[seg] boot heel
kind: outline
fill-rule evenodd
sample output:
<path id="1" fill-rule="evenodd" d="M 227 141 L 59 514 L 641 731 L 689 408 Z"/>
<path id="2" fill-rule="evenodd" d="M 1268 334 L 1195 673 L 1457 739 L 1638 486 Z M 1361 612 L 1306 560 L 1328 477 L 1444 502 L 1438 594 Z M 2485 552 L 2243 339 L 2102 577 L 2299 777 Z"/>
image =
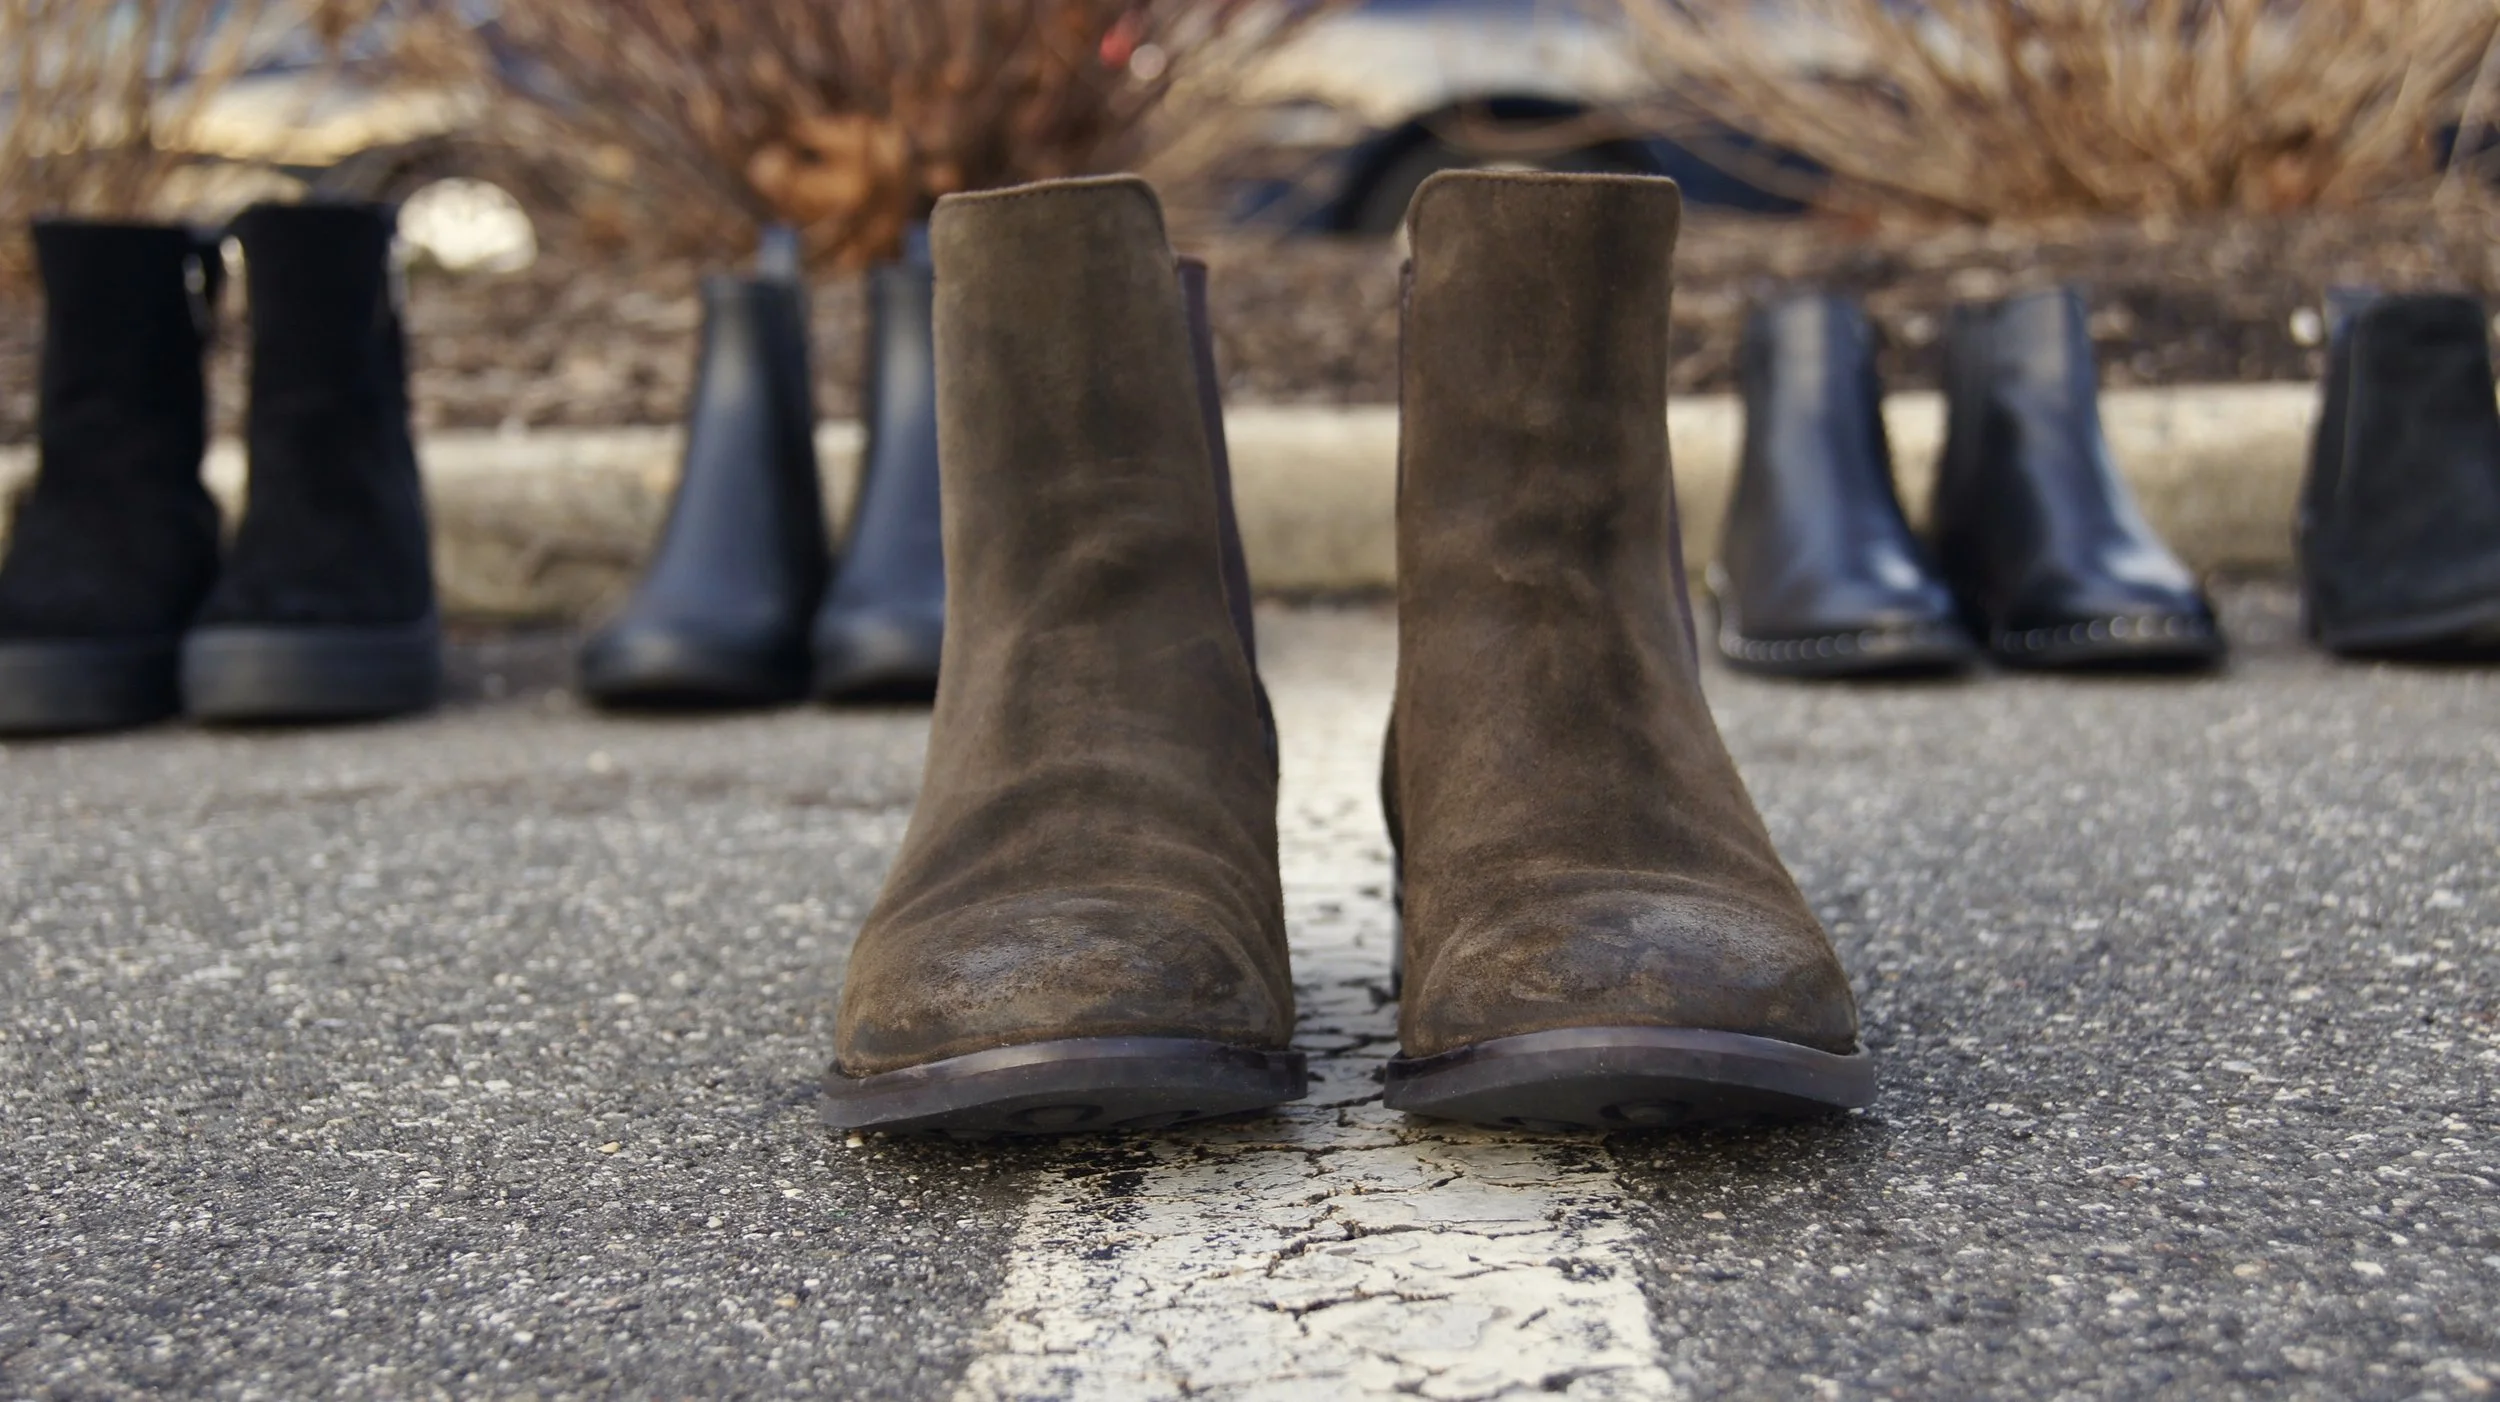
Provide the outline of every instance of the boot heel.
<path id="1" fill-rule="evenodd" d="M 0 735 L 62 734 L 143 724 L 173 715 L 180 710 L 177 682 L 177 642 L 171 637 L 158 639 L 114 640 L 61 639 L 0 643 Z"/>
<path id="2" fill-rule="evenodd" d="M 441 686 L 441 647 L 439 623 L 431 618 L 396 627 L 226 627 L 198 629 L 183 641 L 180 684 L 187 709 L 197 719 L 221 723 L 255 723 L 375 718 L 424 709 L 437 702 Z"/>

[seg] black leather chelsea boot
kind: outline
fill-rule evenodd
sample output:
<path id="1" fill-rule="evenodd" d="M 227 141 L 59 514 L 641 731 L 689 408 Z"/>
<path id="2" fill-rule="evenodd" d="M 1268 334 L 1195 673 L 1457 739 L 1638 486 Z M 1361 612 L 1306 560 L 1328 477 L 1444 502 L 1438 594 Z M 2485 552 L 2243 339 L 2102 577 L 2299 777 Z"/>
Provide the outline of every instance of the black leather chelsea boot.
<path id="1" fill-rule="evenodd" d="M 183 692 L 188 709 L 203 720 L 250 723 L 374 718 L 428 707 L 440 691 L 440 640 L 423 493 L 410 429 L 404 336 L 390 260 L 395 214 L 384 206 L 323 204 L 250 208 L 231 226 L 245 253 L 252 333 L 248 414 L 249 498 L 222 575 L 183 647 Z"/>
<path id="2" fill-rule="evenodd" d="M 1747 324 L 1739 365 L 1745 412 L 1744 448 L 1718 559 L 1709 572 L 1718 615 L 1717 646 L 1724 659 L 1740 669 L 1799 678 L 1840 678 L 1956 670 L 1976 660 L 1976 649 L 1957 616 L 1954 599 L 1910 529 L 1896 495 L 1875 364 L 1875 332 L 1858 306 L 1838 296 L 1807 293 L 1759 309 Z"/>
<path id="3" fill-rule="evenodd" d="M 586 646 L 580 660 L 580 686 L 590 700 L 609 706 L 739 706 L 791 701 L 806 695 L 809 678 L 808 620 L 825 588 L 829 562 L 810 407 L 804 290 L 790 278 L 717 276 L 705 281 L 702 358 L 689 419 L 683 470 L 661 538 L 643 577 L 622 609 Z"/>
<path id="4" fill-rule="evenodd" d="M 2195 668 L 2219 663 L 2225 648 L 2209 604 L 2189 572 L 2148 526 L 2111 460 L 2097 405 L 2097 377 L 2082 298 L 2071 288 L 1956 309 L 1946 340 L 1947 443 L 1935 484 L 1931 528 L 1936 556 L 1970 624 L 2002 662 L 2032 668 Z"/>
<path id="5" fill-rule="evenodd" d="M 2307 629 L 2324 647 L 2343 655 L 2456 659 L 2500 657 L 2500 405 L 2495 404 L 2486 314 L 2481 303 L 2463 296 L 2415 295 L 2360 300 L 2332 338 L 2323 408 L 2300 510 L 2298 544 Z"/>
<path id="6" fill-rule="evenodd" d="M 0 575 L 0 735 L 85 731 L 145 723 L 178 711 L 179 638 L 215 580 L 219 543 L 219 513 L 199 477 L 207 430 L 203 368 L 220 262 L 190 231 L 171 227 L 42 221 L 32 231 L 45 301 L 36 478 L 16 510 Z"/>
<path id="7" fill-rule="evenodd" d="M 903 261 L 877 266 L 867 278 L 872 322 L 864 403 L 867 429 L 861 481 L 840 561 L 813 628 L 814 692 L 819 698 L 925 700 L 935 693 L 945 614 L 945 574 L 941 539 L 932 282 L 926 228 L 914 228 Z"/>

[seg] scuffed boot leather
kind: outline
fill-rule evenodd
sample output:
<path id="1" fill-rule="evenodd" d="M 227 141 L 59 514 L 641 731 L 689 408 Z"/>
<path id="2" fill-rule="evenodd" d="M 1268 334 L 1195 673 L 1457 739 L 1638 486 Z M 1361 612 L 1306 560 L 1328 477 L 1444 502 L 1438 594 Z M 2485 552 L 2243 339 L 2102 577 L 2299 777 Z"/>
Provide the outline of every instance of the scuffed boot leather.
<path id="1" fill-rule="evenodd" d="M 2303 489 L 2298 546 L 2308 627 L 2323 646 L 2346 655 L 2464 659 L 2500 655 L 2500 405 L 2495 404 L 2487 321 L 2481 304 L 2462 296 L 2414 295 L 2363 301 L 2335 334 L 2309 477 Z"/>
<path id="2" fill-rule="evenodd" d="M 1955 601 L 1907 523 L 1895 490 L 1876 367 L 1874 330 L 1856 304 L 1832 294 L 1804 294 L 1758 309 L 1748 323 L 1739 362 L 1745 412 L 1744 447 L 1719 555 L 1709 574 L 1718 611 L 1717 648 L 1730 664 L 1749 671 L 1804 678 L 1837 678 L 1956 669 L 1976 660 L 1976 650 L 1957 616 Z"/>
<path id="3" fill-rule="evenodd" d="M 866 394 L 867 438 L 857 499 L 840 562 L 813 626 L 814 694 L 822 699 L 927 699 L 935 688 L 944 630 L 945 582 L 940 519 L 939 456 L 932 318 L 933 281 L 924 233 L 908 239 L 905 259 L 876 267 L 869 272 L 870 340 Z"/>
<path id="4" fill-rule="evenodd" d="M 384 205 L 256 205 L 231 226 L 246 255 L 252 337 L 247 428 L 249 498 L 220 579 L 183 646 L 185 706 L 203 720 L 249 722 L 363 718 L 416 710 L 434 703 L 440 686 L 440 642 L 425 503 L 410 427 L 404 333 L 389 261 L 396 213 Z"/>
<path id="5" fill-rule="evenodd" d="M 825 1114 L 837 1126 L 964 1133 L 1047 1132 L 1161 1124 L 1275 1104 L 1303 1093 L 1276 855 L 1276 768 L 1262 728 L 1256 672 L 1228 605 L 1219 496 L 1179 284 L 1154 195 L 1141 180 L 1121 178 L 1056 182 L 941 200 L 934 220 L 944 532 L 950 613 L 922 792 L 895 867 L 849 958 Z"/>
<path id="6" fill-rule="evenodd" d="M 1934 487 L 1930 520 L 1936 557 L 1974 630 L 2007 665 L 2038 668 L 2201 667 L 2220 662 L 2225 648 L 2211 608 L 2191 575 L 2145 521 L 2111 459 L 2099 416 L 2097 376 L 2082 297 L 2070 288 L 1957 308 L 1946 335 L 1947 442 Z"/>
<path id="7" fill-rule="evenodd" d="M 1664 420 L 1670 267 L 1681 203 L 1674 183 L 1651 178 L 1463 173 L 1434 176 L 1408 215 L 1413 251 L 1404 328 L 1398 553 L 1399 672 L 1383 793 L 1403 871 L 1402 1057 L 1390 1065 L 1387 1103 L 1412 1112 L 1514 1127 L 1636 1127 L 1799 1114 L 1867 1103 L 1874 1089 L 1845 972 L 1757 817 L 1705 703 L 1674 520 Z"/>
<path id="8" fill-rule="evenodd" d="M 191 231 L 170 227 L 38 220 L 32 231 L 45 300 L 38 434 L 39 467 L 33 485 L 17 507 L 0 571 L 0 734 L 82 731 L 145 723 L 179 710 L 179 638 L 216 580 L 220 518 L 199 474 L 206 438 L 205 354 L 219 262 Z"/>
<path id="9" fill-rule="evenodd" d="M 809 679 L 808 628 L 830 568 L 813 434 L 804 286 L 784 276 L 715 276 L 703 282 L 704 330 L 681 473 L 659 543 L 627 603 L 588 641 L 580 658 L 580 687 L 593 703 L 620 707 L 739 706 L 794 700 L 805 694 Z"/>

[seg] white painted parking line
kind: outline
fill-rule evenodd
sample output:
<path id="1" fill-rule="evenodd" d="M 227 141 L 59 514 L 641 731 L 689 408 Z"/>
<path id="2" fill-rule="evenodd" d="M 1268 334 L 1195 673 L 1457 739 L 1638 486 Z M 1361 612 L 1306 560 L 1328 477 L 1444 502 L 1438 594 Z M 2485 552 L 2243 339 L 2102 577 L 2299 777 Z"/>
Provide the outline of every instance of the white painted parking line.
<path id="1" fill-rule="evenodd" d="M 1682 1395 L 1659 1361 L 1619 1185 L 1595 1140 L 1556 1143 L 1410 1121 L 1379 1106 L 1377 1070 L 1395 1048 L 1395 1007 L 1385 1001 L 1393 927 L 1385 840 L 1374 795 L 1390 659 L 1347 658 L 1322 647 L 1319 658 L 1287 659 L 1272 677 L 1285 753 L 1282 854 L 1302 1016 L 1299 1043 L 1314 1056 L 1312 1097 L 1271 1119 L 1126 1141 L 1116 1153 L 1070 1151 L 1075 1170 L 1030 1204 L 958 1402 L 1166 1398 L 1660 1399 Z"/>

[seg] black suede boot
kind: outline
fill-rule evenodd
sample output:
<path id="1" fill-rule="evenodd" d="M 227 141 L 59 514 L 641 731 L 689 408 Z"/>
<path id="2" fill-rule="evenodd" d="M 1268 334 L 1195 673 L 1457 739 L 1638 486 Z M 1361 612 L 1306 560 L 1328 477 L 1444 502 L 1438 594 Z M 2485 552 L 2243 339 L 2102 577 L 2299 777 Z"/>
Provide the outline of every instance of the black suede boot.
<path id="1" fill-rule="evenodd" d="M 2169 668 L 2206 666 L 2219 662 L 2225 648 L 2210 607 L 2191 575 L 2146 523 L 2110 458 L 2097 405 L 2097 373 L 2080 294 L 2065 288 L 1955 310 L 1946 341 L 1948 440 L 1934 489 L 1931 526 L 1937 558 L 1973 630 L 2008 665 L 2044 668 Z"/>
<path id="2" fill-rule="evenodd" d="M 387 207 L 361 205 L 261 206 L 243 212 L 231 228 L 245 250 L 252 331 L 248 417 L 249 499 L 222 577 L 183 647 L 183 688 L 190 713 L 213 722 L 264 722 L 369 718 L 432 705 L 440 684 L 440 642 L 422 487 L 410 432 L 404 335 L 389 263 L 394 217 Z"/>
<path id="3" fill-rule="evenodd" d="M 2500 656 L 2500 407 L 2495 402 L 2485 309 L 2471 297 L 2427 295 L 2362 299 L 2334 335 L 2311 468 L 2302 496 L 2298 540 L 2307 626 L 2321 645 L 2344 655 L 2462 659 Z"/>
<path id="4" fill-rule="evenodd" d="M 1761 308 L 1749 321 L 1739 363 L 1745 409 L 1744 448 L 1720 552 L 1709 574 L 1718 610 L 1717 648 L 1732 666 L 1775 675 L 1836 678 L 1958 669 L 1977 659 L 1975 648 L 1957 615 L 1955 601 L 1908 525 L 1896 494 L 1876 369 L 1874 330 L 1856 304 L 1837 296 L 1808 293 Z"/>
<path id="5" fill-rule="evenodd" d="M 663 534 L 641 581 L 619 614 L 589 641 L 580 660 L 580 687 L 593 702 L 614 706 L 738 706 L 790 701 L 805 695 L 810 675 L 808 624 L 825 586 L 829 565 L 809 393 L 804 289 L 787 276 L 714 276 L 704 283 L 705 328 L 699 375 L 689 416 L 684 465 Z"/>
<path id="6" fill-rule="evenodd" d="M 177 711 L 179 637 L 216 579 L 219 515 L 199 476 L 207 432 L 203 367 L 219 268 L 214 252 L 187 229 L 42 220 L 32 230 L 46 303 L 39 395 L 39 471 L 17 509 L 0 573 L 0 734 L 80 731 L 143 723 Z"/>
<path id="7" fill-rule="evenodd" d="M 813 628 L 814 693 L 824 699 L 927 699 L 934 696 L 944 628 L 945 582 L 941 534 L 934 344 L 932 330 L 933 283 L 925 227 L 907 240 L 905 260 L 875 268 L 868 276 L 871 322 L 865 405 L 867 433 L 860 485 L 840 563 Z"/>

